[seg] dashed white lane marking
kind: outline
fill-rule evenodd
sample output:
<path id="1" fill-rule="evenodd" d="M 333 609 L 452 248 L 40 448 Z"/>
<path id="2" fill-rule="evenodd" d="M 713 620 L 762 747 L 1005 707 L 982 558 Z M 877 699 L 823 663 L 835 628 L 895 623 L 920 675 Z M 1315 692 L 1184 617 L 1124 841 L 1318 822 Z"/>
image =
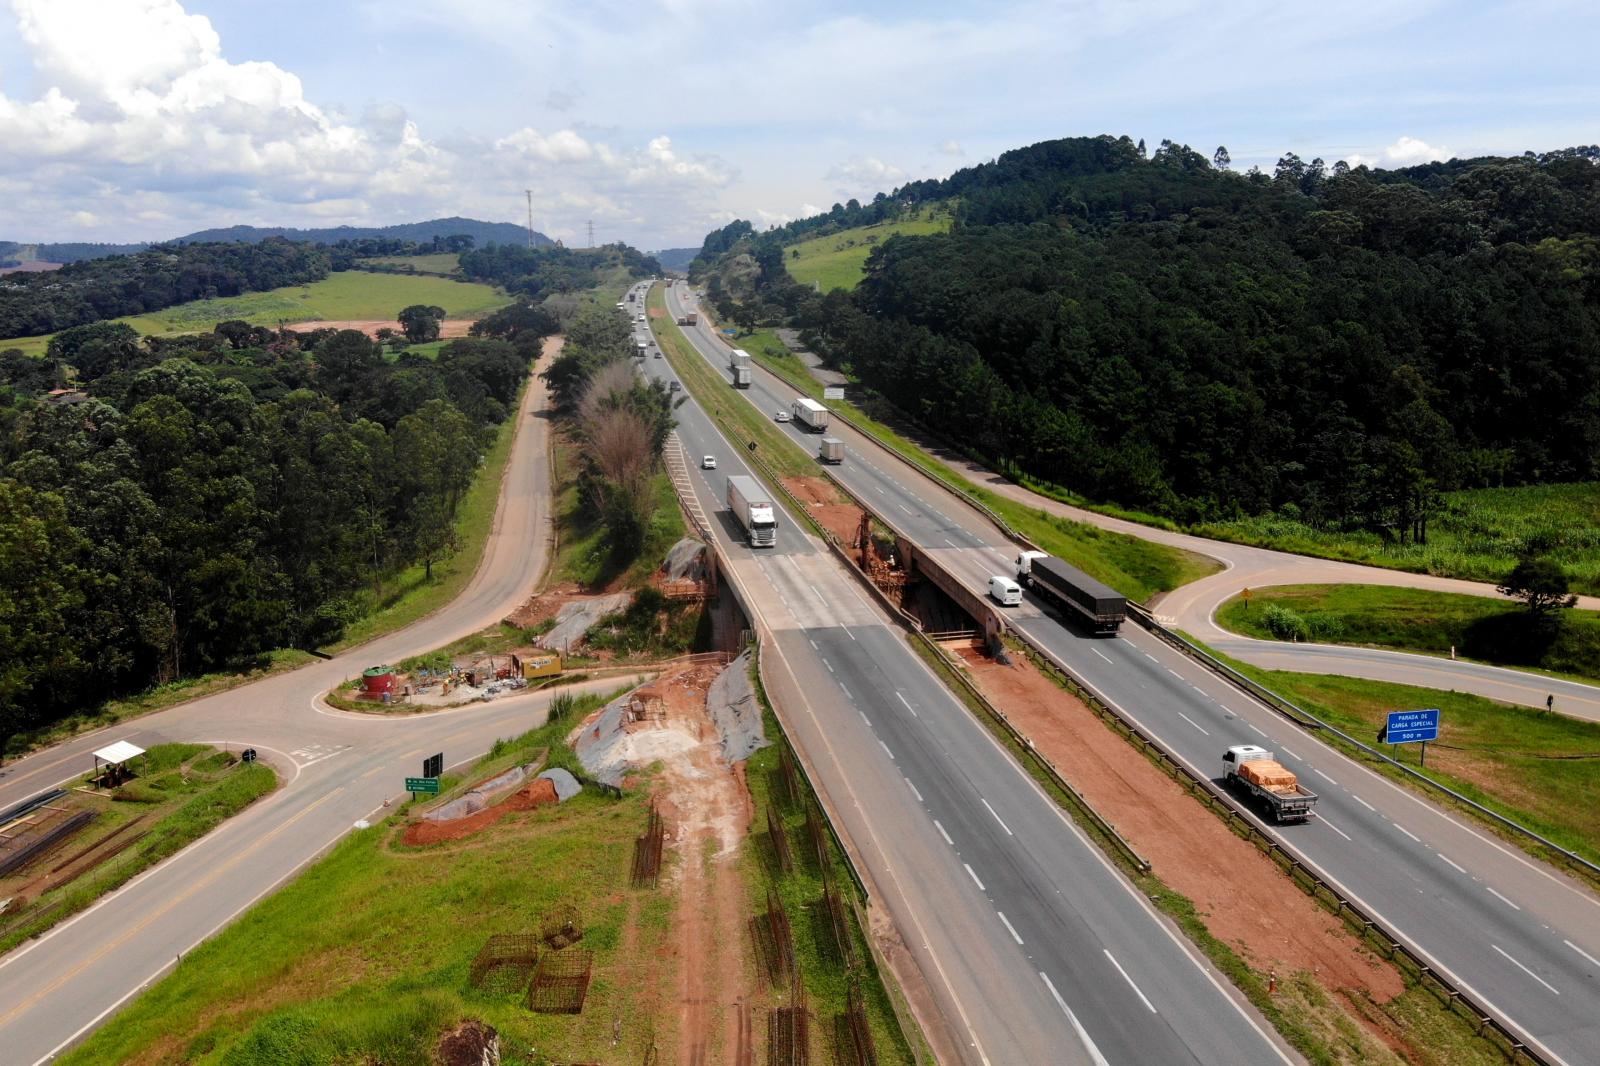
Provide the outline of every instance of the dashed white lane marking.
<path id="1" fill-rule="evenodd" d="M 899 700 L 914 717 L 917 717 L 917 713 L 910 703 L 906 699 L 903 694 L 897 691 L 896 695 Z"/>
<path id="2" fill-rule="evenodd" d="M 914 513 L 910 509 L 906 507 L 902 504 L 896 504 L 902 511 L 908 515 L 913 515 Z"/>
<path id="3" fill-rule="evenodd" d="M 960 547 L 953 541 L 947 537 L 942 538 L 949 547 L 954 548 Z"/>
<path id="4" fill-rule="evenodd" d="M 1466 870 L 1447 856 L 1442 853 L 1437 853 L 1439 858 L 1454 868 L 1459 872 L 1466 874 Z"/>
<path id="5" fill-rule="evenodd" d="M 1169 667 L 1167 667 L 1167 672 L 1173 676 L 1183 681 L 1182 675 L 1176 671 Z"/>
<path id="6" fill-rule="evenodd" d="M 1018 945 L 1023 945 L 1024 941 L 1003 913 L 997 910 L 997 914 L 1000 920 L 1005 926 L 1007 930 Z"/>
<path id="7" fill-rule="evenodd" d="M 814 650 L 820 650 L 815 640 L 808 638 L 808 641 Z"/>
<path id="8" fill-rule="evenodd" d="M 830 673 L 834 673 L 834 668 L 832 667 L 830 662 L 824 656 L 821 660 Z"/>
<path id="9" fill-rule="evenodd" d="M 980 890 L 986 892 L 986 889 L 982 882 L 969 864 L 962 863 L 971 878 Z"/>
<path id="10" fill-rule="evenodd" d="M 1245 722 L 1246 726 L 1254 732 L 1263 737 L 1267 735 L 1260 729 L 1251 723 Z"/>
<path id="11" fill-rule="evenodd" d="M 1328 821 L 1325 816 L 1319 815 L 1316 820 L 1348 841 L 1353 840 L 1350 836 Z"/>
<path id="12" fill-rule="evenodd" d="M 953 841 L 938 819 L 934 819 L 933 823 L 941 836 L 949 846 L 954 846 Z"/>
<path id="13" fill-rule="evenodd" d="M 1357 795 L 1352 794 L 1352 798 L 1370 811 L 1376 812 L 1375 807 Z"/>
<path id="14" fill-rule="evenodd" d="M 880 738 L 879 743 L 885 752 L 892 761 L 894 760 L 894 756 L 892 752 L 884 742 Z"/>
<path id="15" fill-rule="evenodd" d="M 1420 838 L 1402 826 L 1397 823 L 1394 823 L 1395 828 L 1413 840 L 1414 842 L 1421 843 Z"/>
<path id="16" fill-rule="evenodd" d="M 1288 755 L 1296 760 L 1303 761 L 1302 757 L 1286 747 L 1281 747 L 1281 749 Z"/>
<path id="17" fill-rule="evenodd" d="M 853 702 L 853 697 L 848 689 L 843 682 L 839 682 L 839 687 L 846 697 Z"/>
<path id="18" fill-rule="evenodd" d="M 1139 987 L 1121 966 L 1108 949 L 1103 949 L 1104 953 L 1124 979 L 1136 993 L 1147 1008 L 1153 1013 L 1157 1013 L 1154 1007 Z"/>
<path id="19" fill-rule="evenodd" d="M 1076 1034 L 1089 1054 L 1094 1066 L 1107 1066 L 1109 1065 L 1075 1015 L 1067 1005 L 1051 981 L 1047 974 L 1041 971 L 1039 975 L 1059 1007 L 1068 1018 Z"/>
<path id="20" fill-rule="evenodd" d="M 1511 900 L 1490 886 L 1485 886 L 1490 893 L 1503 902 L 1514 909 L 1520 911 L 1522 908 Z"/>
<path id="21" fill-rule="evenodd" d="M 1336 786 L 1339 785 L 1337 781 L 1329 775 L 1318 769 L 1313 768 L 1314 773 Z"/>
<path id="22" fill-rule="evenodd" d="M 1600 961 L 1583 950 L 1569 940 L 1564 939 L 1564 943 L 1570 948 L 1598 968 L 1600 968 Z"/>
<path id="23" fill-rule="evenodd" d="M 984 805 L 1009 836 L 1014 836 L 1014 834 L 986 799 L 980 798 Z"/>
<path id="24" fill-rule="evenodd" d="M 1113 660 L 1102 652 L 1097 648 L 1093 648 L 1094 653 L 1109 663 L 1113 663 Z"/>
<path id="25" fill-rule="evenodd" d="M 1492 948 L 1545 987 L 1553 993 L 1559 995 L 1559 991 L 1541 978 L 1530 969 L 1503 950 L 1497 945 L 1491 944 Z"/>
<path id="26" fill-rule="evenodd" d="M 870 729 L 871 727 L 871 723 L 866 714 L 858 709 L 858 713 L 866 726 Z"/>
<path id="27" fill-rule="evenodd" d="M 1179 716 L 1205 735 L 1210 736 L 1210 732 L 1180 711 Z"/>
<path id="28" fill-rule="evenodd" d="M 1152 662 L 1158 662 L 1155 657 L 1146 652 L 1141 649 L 1140 653 L 1145 657 Z"/>
<path id="29" fill-rule="evenodd" d="M 905 778 L 907 784 L 919 803 L 924 802 L 923 797 L 909 778 Z"/>

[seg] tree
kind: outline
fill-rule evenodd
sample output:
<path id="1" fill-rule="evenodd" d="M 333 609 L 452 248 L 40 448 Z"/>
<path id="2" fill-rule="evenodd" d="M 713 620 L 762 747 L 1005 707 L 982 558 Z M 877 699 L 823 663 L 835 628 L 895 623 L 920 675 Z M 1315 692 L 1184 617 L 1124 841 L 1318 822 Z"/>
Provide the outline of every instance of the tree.
<path id="1" fill-rule="evenodd" d="M 111 372 L 131 368 L 140 356 L 139 334 L 125 323 L 102 321 L 65 329 L 51 338 L 47 350 L 47 359 L 75 366 L 84 380 L 93 380 Z"/>
<path id="2" fill-rule="evenodd" d="M 1568 593 L 1569 577 L 1559 563 L 1547 557 L 1535 556 L 1520 559 L 1499 590 L 1502 594 L 1522 601 L 1532 616 L 1541 620 L 1558 618 L 1557 611 L 1575 607 L 1578 597 Z"/>
<path id="3" fill-rule="evenodd" d="M 1220 170 L 1228 170 L 1231 164 L 1231 158 L 1229 153 L 1225 146 L 1219 146 L 1216 150 L 1213 157 L 1213 165 Z"/>
<path id="4" fill-rule="evenodd" d="M 408 306 L 400 311 L 397 318 L 407 339 L 414 343 L 421 343 L 437 340 L 440 334 L 440 325 L 446 313 L 445 309 L 437 306 L 416 304 Z"/>

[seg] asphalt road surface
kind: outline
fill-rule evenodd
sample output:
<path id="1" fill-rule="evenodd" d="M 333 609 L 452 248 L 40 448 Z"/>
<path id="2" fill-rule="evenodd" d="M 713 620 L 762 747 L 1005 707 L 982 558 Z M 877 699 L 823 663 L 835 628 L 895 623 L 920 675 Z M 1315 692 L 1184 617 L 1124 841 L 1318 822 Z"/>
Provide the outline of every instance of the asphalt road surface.
<path id="1" fill-rule="evenodd" d="M 1077 830 L 918 658 L 887 616 L 833 557 L 783 512 L 775 549 L 750 549 L 721 501 L 727 475 L 747 472 L 741 452 L 724 440 L 698 406 L 688 402 L 676 410 L 679 437 L 694 466 L 691 485 L 731 565 L 732 575 L 767 636 L 765 671 L 796 743 L 864 867 L 872 891 L 892 915 L 948 1023 L 961 1061 L 996 1063 L 1261 1063 L 1290 1061 L 1280 1042 Z M 673 377 L 667 361 L 648 358 L 643 369 L 658 380 Z M 697 469 L 702 455 L 716 456 L 716 471 Z"/>
<path id="2" fill-rule="evenodd" d="M 1264 828 L 1298 847 L 1334 878 L 1342 890 L 1377 914 L 1471 992 L 1532 1035 L 1552 1059 L 1574 1064 L 1596 1061 L 1600 1026 L 1600 896 L 1348 759 L 1237 691 L 1151 635 L 1129 623 L 1118 639 L 1095 638 L 1047 614 L 1030 594 L 1023 607 L 1007 609 L 1007 618 L 1167 745 L 1196 771 L 1220 780 L 1222 754 L 1231 743 L 1252 742 L 1271 747 L 1320 797 L 1316 818 L 1304 825 Z M 971 590 L 983 594 L 989 574 L 1008 573 L 1016 550 L 987 519 L 947 489 L 878 444 L 837 422 L 827 432 L 845 441 L 846 461 L 828 470 L 914 541 L 926 547 Z M 779 379 L 757 368 L 746 398 L 761 411 L 787 408 L 794 395 Z M 685 330 L 711 364 L 725 370 L 725 347 L 702 326 Z M 787 432 L 812 451 L 819 436 L 791 425 Z"/>
<path id="3" fill-rule="evenodd" d="M 0 1062 L 30 1065 L 48 1061 L 164 972 L 187 952 L 391 801 L 404 797 L 403 778 L 421 773 L 421 759 L 440 751 L 449 767 L 479 756 L 497 740 L 542 723 L 549 696 L 515 696 L 465 709 L 391 718 L 334 711 L 318 705 L 318 696 L 369 665 L 394 660 L 444 644 L 492 624 L 525 599 L 544 569 L 549 540 L 547 435 L 541 382 L 534 381 L 517 415 L 520 422 L 485 558 L 464 593 L 451 604 L 421 621 L 334 658 L 93 733 L 11 764 L 0 779 L 0 806 L 88 772 L 91 751 L 123 738 L 145 746 L 162 741 L 196 741 L 254 747 L 279 771 L 284 786 L 181 852 L 0 962 Z M 615 688 L 627 679 L 615 679 L 565 691 Z"/>

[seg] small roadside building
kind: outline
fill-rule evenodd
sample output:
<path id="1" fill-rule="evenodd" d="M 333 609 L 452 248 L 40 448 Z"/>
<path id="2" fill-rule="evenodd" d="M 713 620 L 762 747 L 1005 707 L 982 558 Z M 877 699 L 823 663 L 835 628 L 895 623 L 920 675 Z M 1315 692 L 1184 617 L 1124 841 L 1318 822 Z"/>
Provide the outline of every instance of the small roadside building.
<path id="1" fill-rule="evenodd" d="M 133 770 L 130 764 L 134 759 L 146 755 L 145 750 L 127 741 L 118 741 L 93 753 L 94 763 L 94 780 L 97 786 L 113 787 L 134 776 Z"/>

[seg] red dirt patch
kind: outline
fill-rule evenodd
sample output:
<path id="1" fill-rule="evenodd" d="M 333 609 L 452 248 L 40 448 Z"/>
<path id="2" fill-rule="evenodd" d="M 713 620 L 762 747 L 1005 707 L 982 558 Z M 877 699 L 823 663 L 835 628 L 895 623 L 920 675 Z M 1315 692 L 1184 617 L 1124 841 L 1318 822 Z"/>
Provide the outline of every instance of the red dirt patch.
<path id="1" fill-rule="evenodd" d="M 843 544 L 850 545 L 856 538 L 862 512 L 860 508 L 849 502 L 830 481 L 822 477 L 789 477 L 782 482 L 805 506 L 808 512 Z"/>
<path id="2" fill-rule="evenodd" d="M 647 314 L 652 318 L 660 318 L 665 317 L 665 310 L 662 308 L 649 308 Z"/>
<path id="3" fill-rule="evenodd" d="M 418 820 L 408 825 L 401 839 L 404 844 L 416 846 L 458 840 L 471 836 L 496 823 L 512 811 L 523 811 L 557 803 L 557 795 L 553 783 L 547 779 L 538 778 L 523 786 L 495 805 L 469 816 L 445 821 Z"/>
<path id="4" fill-rule="evenodd" d="M 385 328 L 392 329 L 398 334 L 402 333 L 399 321 L 369 320 L 312 320 L 303 322 L 291 323 L 290 328 L 298 332 L 308 332 L 312 330 L 329 328 L 339 330 L 358 330 L 375 339 L 378 330 Z M 466 337 L 475 320 L 468 319 L 446 319 L 441 322 L 440 339 L 452 339 Z"/>
<path id="5" fill-rule="evenodd" d="M 1080 701 L 1067 694 L 1020 656 L 1012 667 L 993 662 L 976 649 L 960 650 L 980 688 L 1143 857 L 1164 882 L 1193 901 L 1214 936 L 1236 948 L 1253 967 L 1281 974 L 1307 970 L 1335 994 L 1357 989 L 1382 1003 L 1405 991 L 1399 973 L 1367 954 L 1339 922 L 1290 883 L 1276 865 L 1202 809 L 1179 786 L 1112 731 Z"/>

